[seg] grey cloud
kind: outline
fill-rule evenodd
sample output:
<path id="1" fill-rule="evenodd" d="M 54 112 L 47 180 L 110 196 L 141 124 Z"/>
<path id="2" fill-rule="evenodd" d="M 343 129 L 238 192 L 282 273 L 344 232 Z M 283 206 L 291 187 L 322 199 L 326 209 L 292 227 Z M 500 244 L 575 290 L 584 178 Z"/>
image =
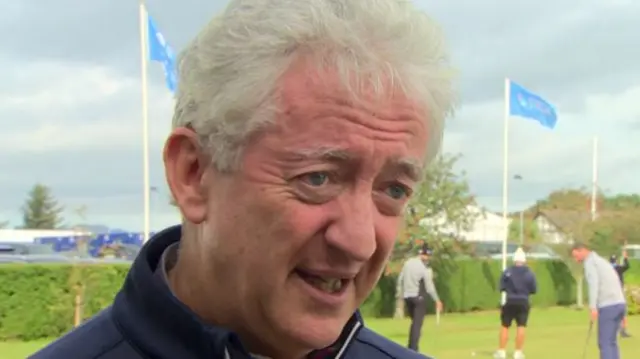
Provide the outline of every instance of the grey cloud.
<path id="1" fill-rule="evenodd" d="M 18 156 L 0 156 L 0 168 L 4 168 L 0 178 L 0 185 L 3 195 L 0 204 L 0 213 L 15 213 L 24 202 L 28 191 L 38 181 L 50 187 L 61 203 L 71 207 L 83 204 L 88 206 L 94 214 L 101 216 L 112 216 L 127 213 L 139 213 L 142 209 L 143 182 L 142 177 L 142 151 L 134 143 L 131 147 L 100 150 L 68 150 L 42 154 L 22 154 Z M 167 194 L 161 157 L 161 144 L 156 144 L 151 149 L 150 184 L 160 190 L 154 195 L 157 207 L 164 211 L 172 211 L 167 204 Z M 136 212 L 136 206 L 141 209 Z"/>
<path id="2" fill-rule="evenodd" d="M 503 76 L 511 76 L 533 88 L 542 89 L 548 95 L 559 101 L 574 98 L 584 92 L 617 90 L 640 79 L 640 71 L 636 65 L 640 57 L 640 47 L 634 35 L 640 32 L 640 6 L 630 2 L 615 6 L 613 1 L 584 0 L 578 8 L 574 1 L 566 0 L 541 2 L 492 0 L 488 1 L 463 0 L 455 2 L 416 2 L 442 23 L 454 51 L 454 58 L 464 70 L 462 84 L 465 101 L 476 102 L 500 96 Z M 55 59 L 113 65 L 128 75 L 137 76 L 139 72 L 138 10 L 136 1 L 119 1 L 101 0 L 86 2 L 67 0 L 52 2 L 23 0 L 16 17 L 0 22 L 3 46 L 19 59 Z M 180 49 L 211 17 L 226 5 L 226 1 L 185 0 L 180 2 L 148 2 L 148 6 L 165 35 L 176 49 Z M 7 7 L 15 1 L 5 0 L 0 7 Z"/>
<path id="3" fill-rule="evenodd" d="M 502 97 L 504 77 L 509 77 L 533 89 L 537 89 L 556 102 L 572 110 L 579 105 L 580 97 L 587 93 L 618 91 L 638 82 L 640 78 L 640 69 L 637 65 L 640 59 L 640 43 L 636 36 L 640 31 L 640 4 L 630 2 L 625 6 L 612 6 L 613 2 L 597 1 L 581 1 L 578 8 L 573 0 L 533 2 L 527 1 L 479 1 L 464 0 L 454 5 L 450 2 L 438 2 L 428 6 L 442 24 L 453 47 L 454 57 L 462 69 L 462 88 L 465 102 L 475 102 Z"/>
<path id="4" fill-rule="evenodd" d="M 628 131 L 628 117 L 640 112 L 640 108 L 632 96 L 637 89 L 630 88 L 621 95 L 610 95 L 591 98 L 588 106 L 583 106 L 582 111 L 561 113 L 560 122 L 557 128 L 551 131 L 543 128 L 533 121 L 513 117 L 509 121 L 509 179 L 518 173 L 524 177 L 525 181 L 510 182 L 509 201 L 511 211 L 520 206 L 529 205 L 537 199 L 545 196 L 551 191 L 560 187 L 573 187 L 590 186 L 592 170 L 592 136 L 597 135 L 599 139 L 598 163 L 600 188 L 616 192 L 640 192 L 640 184 L 635 180 L 635 165 L 640 159 L 637 153 L 637 134 Z M 472 190 L 481 198 L 483 204 L 495 210 L 501 208 L 503 172 L 503 121 L 502 100 L 464 108 L 454 120 L 458 124 L 445 135 L 445 150 L 464 153 L 458 167 L 468 172 Z"/>
<path id="5" fill-rule="evenodd" d="M 141 137 L 141 87 L 138 81 L 94 68 L 66 66 L 36 66 L 23 66 L 26 72 L 30 72 L 33 76 L 15 76 L 12 85 L 0 82 L 0 113 L 8 125 L 0 135 L 0 148 L 11 153 L 18 151 L 36 152 L 58 148 L 57 144 L 64 146 L 66 141 L 91 147 L 109 148 L 115 146 L 135 147 L 135 151 L 141 147 L 135 143 L 126 143 Z M 172 114 L 172 103 L 169 92 L 161 85 L 149 86 L 149 112 L 150 134 L 152 141 L 159 141 L 170 128 L 170 121 Z M 47 73 L 56 70 L 61 73 Z"/>
<path id="6" fill-rule="evenodd" d="M 37 73 L 40 83 L 25 76 L 13 95 L 25 95 L 28 102 L 12 106 L 3 103 L 3 95 L 11 95 L 11 91 L 4 92 L 0 88 L 0 116 L 13 121 L 0 134 L 0 146 L 4 155 L 0 157 L 0 188 L 3 194 L 0 203 L 0 218 L 15 219 L 30 187 L 38 181 L 50 186 L 61 203 L 71 206 L 87 205 L 98 218 L 119 218 L 115 225 L 128 226 L 126 212 L 140 218 L 143 188 L 142 177 L 141 112 L 139 86 L 125 86 L 107 96 L 92 86 L 99 87 L 101 79 L 88 85 L 82 81 L 67 94 L 55 94 L 56 90 L 60 91 L 59 76 L 43 76 Z M 150 87 L 150 99 L 151 185 L 159 188 L 164 197 L 162 201 L 156 200 L 156 210 L 161 213 L 172 213 L 176 211 L 166 205 L 166 193 L 161 156 L 163 140 L 170 128 L 171 102 L 166 89 L 159 87 Z M 67 137 L 68 140 L 36 136 L 38 132 L 45 124 L 57 129 L 56 135 Z M 38 101 L 37 94 L 42 92 L 52 97 L 53 104 L 43 107 Z M 69 82 L 78 81 L 77 76 L 62 74 L 62 80 Z M 16 136 L 25 140 L 16 147 L 7 147 L 7 143 L 15 143 Z M 127 82 L 126 78 L 113 76 L 114 83 Z M 43 142 L 54 142 L 61 144 L 51 149 Z M 29 93 L 37 97 L 30 100 Z M 106 133 L 99 130 L 106 129 Z"/>
<path id="7" fill-rule="evenodd" d="M 139 77 L 140 67 L 140 48 L 138 0 L 122 1 L 104 0 L 86 1 L 64 0 L 55 1 L 21 0 L 19 6 L 12 0 L 1 0 L 0 5 L 0 15 L 8 8 L 6 17 L 0 16 L 0 40 L 3 56 L 11 58 L 16 61 L 55 61 L 62 60 L 68 63 L 91 65 L 108 65 L 125 75 Z M 181 49 L 213 15 L 226 5 L 226 1 L 184 0 L 179 2 L 147 1 L 147 7 L 165 36 L 175 49 Z M 161 83 L 162 78 L 150 77 L 150 81 Z"/>
<path id="8" fill-rule="evenodd" d="M 539 135 L 531 134 L 527 140 L 525 132 L 519 131 L 513 138 L 509 160 L 509 210 L 518 210 L 517 206 L 530 205 L 557 188 L 590 188 L 592 180 L 592 143 L 589 137 L 581 136 L 567 140 L 564 146 L 557 141 L 550 143 L 536 143 L 536 139 Z M 501 209 L 503 174 L 502 141 L 470 141 L 473 136 L 469 136 L 469 141 L 465 148 L 464 155 L 457 167 L 467 172 L 472 192 L 483 198 L 483 204 L 495 210 Z M 598 185 L 600 189 L 612 192 L 640 192 L 640 183 L 634 180 L 637 176 L 637 164 L 640 159 L 640 155 L 633 151 L 628 138 L 622 138 L 616 133 L 604 134 L 599 135 L 598 166 Z M 523 181 L 513 180 L 516 173 L 523 177 Z"/>
<path id="9" fill-rule="evenodd" d="M 10 127 L 11 132 L 15 131 L 34 130 L 40 125 L 44 123 L 51 123 L 63 126 L 84 125 L 99 121 L 104 121 L 106 117 L 114 120 L 112 121 L 124 121 L 123 126 L 128 127 L 124 119 L 130 118 L 136 108 L 140 108 L 140 95 L 127 91 L 125 94 L 121 93 L 110 95 L 106 95 L 102 98 L 97 98 L 84 102 L 78 102 L 72 106 L 61 106 L 57 107 L 53 106 L 47 109 L 39 107 L 34 102 L 34 107 L 25 106 L 25 104 L 18 104 L 11 106 L 0 106 L 0 111 L 2 111 L 2 117 L 8 119 L 13 119 L 12 123 Z M 126 127 L 122 130 L 126 132 Z"/>

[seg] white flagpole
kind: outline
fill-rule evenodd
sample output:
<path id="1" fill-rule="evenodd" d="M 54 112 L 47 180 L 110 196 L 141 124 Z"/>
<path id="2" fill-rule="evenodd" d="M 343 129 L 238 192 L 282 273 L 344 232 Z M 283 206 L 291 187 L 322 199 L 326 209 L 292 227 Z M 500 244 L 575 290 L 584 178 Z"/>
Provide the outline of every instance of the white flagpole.
<path id="1" fill-rule="evenodd" d="M 507 264 L 507 244 L 509 231 L 508 220 L 508 182 L 509 178 L 508 173 L 508 161 L 509 145 L 508 141 L 509 129 L 510 107 L 510 82 L 509 78 L 505 78 L 504 99 L 504 122 L 503 145 L 503 211 L 502 215 L 504 230 L 502 248 L 502 267 L 503 271 L 506 270 Z M 501 292 L 501 304 L 505 303 L 506 297 L 506 292 Z"/>
<path id="2" fill-rule="evenodd" d="M 139 9 L 140 7 L 140 45 L 141 53 L 142 105 L 142 133 L 143 155 L 143 192 L 144 214 L 143 242 L 148 241 L 150 234 L 150 193 L 149 158 L 148 112 L 148 86 L 147 82 L 148 40 L 148 16 L 145 7 L 144 0 L 140 0 Z"/>
<path id="3" fill-rule="evenodd" d="M 597 198 L 598 184 L 597 186 L 598 180 L 598 139 L 595 135 L 593 139 L 592 170 L 592 182 L 591 205 L 591 220 L 595 221 L 597 217 Z"/>

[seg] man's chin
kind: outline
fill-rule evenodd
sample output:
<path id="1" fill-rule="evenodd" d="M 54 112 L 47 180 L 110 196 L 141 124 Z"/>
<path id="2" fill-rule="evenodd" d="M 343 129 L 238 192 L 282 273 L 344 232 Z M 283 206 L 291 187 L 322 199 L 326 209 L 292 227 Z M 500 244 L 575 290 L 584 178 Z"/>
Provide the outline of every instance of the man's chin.
<path id="1" fill-rule="evenodd" d="M 303 347 L 309 351 L 321 349 L 328 347 L 335 343 L 340 336 L 348 319 L 319 317 L 314 315 L 303 315 L 297 318 L 293 318 L 295 324 L 288 328 L 291 337 Z"/>

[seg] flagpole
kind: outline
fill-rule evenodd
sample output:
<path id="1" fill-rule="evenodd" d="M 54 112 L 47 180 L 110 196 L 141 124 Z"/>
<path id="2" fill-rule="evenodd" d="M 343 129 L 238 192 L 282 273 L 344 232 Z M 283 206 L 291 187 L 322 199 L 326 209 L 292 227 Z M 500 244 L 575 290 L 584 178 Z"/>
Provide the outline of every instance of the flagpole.
<path id="1" fill-rule="evenodd" d="M 144 211 L 143 242 L 148 241 L 150 234 L 150 191 L 149 158 L 148 111 L 148 95 L 147 72 L 147 60 L 148 56 L 147 39 L 147 23 L 148 23 L 144 0 L 140 0 L 139 6 L 140 12 L 140 39 L 141 61 L 141 77 L 142 87 L 141 91 L 142 97 L 142 134 L 143 156 L 143 197 Z"/>
<path id="2" fill-rule="evenodd" d="M 509 231 L 508 220 L 508 160 L 509 144 L 508 140 L 509 128 L 510 106 L 510 82 L 509 78 L 505 78 L 504 106 L 504 122 L 503 145 L 503 194 L 502 192 L 503 200 L 502 207 L 503 231 L 504 229 L 502 248 L 502 267 L 503 271 L 506 270 L 507 264 L 507 244 Z M 501 292 L 501 304 L 505 303 L 506 297 L 506 292 Z"/>
<path id="3" fill-rule="evenodd" d="M 598 184 L 597 186 L 598 180 L 598 140 L 597 136 L 594 136 L 593 139 L 592 168 L 592 182 L 591 205 L 591 220 L 595 221 L 597 217 L 597 198 Z"/>
<path id="4" fill-rule="evenodd" d="M 503 210 L 502 214 L 505 231 L 503 238 L 502 249 L 502 267 L 505 271 L 507 264 L 507 252 L 508 228 L 507 222 L 508 220 L 508 162 L 509 144 L 508 140 L 509 128 L 510 106 L 510 80 L 505 77 L 504 110 L 504 122 L 503 145 L 503 204 Z"/>

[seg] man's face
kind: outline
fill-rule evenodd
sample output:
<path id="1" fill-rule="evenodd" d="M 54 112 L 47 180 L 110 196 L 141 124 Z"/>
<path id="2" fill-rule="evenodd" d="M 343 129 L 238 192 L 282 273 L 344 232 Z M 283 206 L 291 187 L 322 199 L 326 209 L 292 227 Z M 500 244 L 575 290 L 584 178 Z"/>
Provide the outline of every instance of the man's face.
<path id="1" fill-rule="evenodd" d="M 580 248 L 578 249 L 573 249 L 571 253 L 574 260 L 578 262 L 578 263 L 582 263 L 588 254 L 588 251 L 584 249 Z"/>
<path id="2" fill-rule="evenodd" d="M 280 114 L 272 125 L 250 139 L 243 153 L 240 170 L 231 174 L 220 174 L 211 168 L 204 171 L 202 178 L 207 198 L 200 227 L 199 259 L 212 283 L 225 290 L 209 294 L 211 303 L 226 301 L 240 328 L 231 328 L 254 339 L 252 345 L 267 353 L 286 348 L 323 348 L 334 342 L 349 319 L 375 286 L 392 250 L 408 198 L 418 179 L 428 140 L 425 119 L 417 117 L 412 102 L 401 96 L 384 101 L 368 101 L 357 106 L 347 103 L 330 73 L 316 74 L 302 61 L 285 75 L 281 84 Z M 193 205 L 184 200 L 183 213 Z"/>

